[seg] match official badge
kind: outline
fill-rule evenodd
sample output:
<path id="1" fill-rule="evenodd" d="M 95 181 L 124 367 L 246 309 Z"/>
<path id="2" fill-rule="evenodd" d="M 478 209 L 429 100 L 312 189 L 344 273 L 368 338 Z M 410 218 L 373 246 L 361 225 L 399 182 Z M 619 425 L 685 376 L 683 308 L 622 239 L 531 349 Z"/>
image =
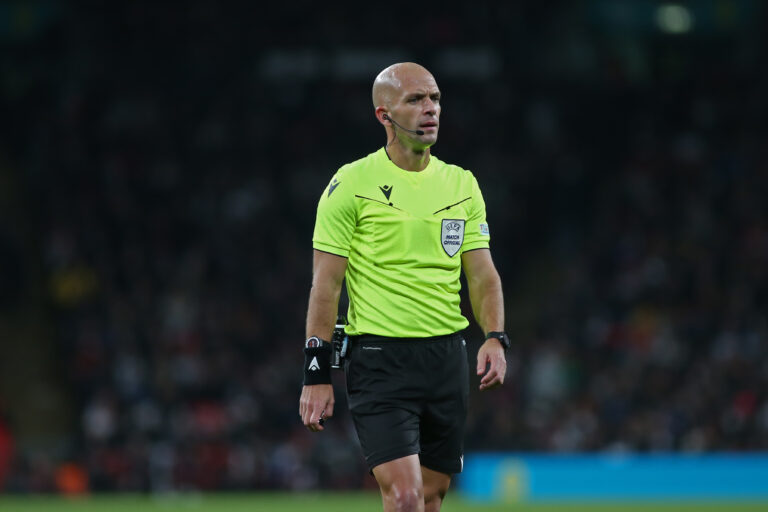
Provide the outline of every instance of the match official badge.
<path id="1" fill-rule="evenodd" d="M 463 242 L 464 234 L 465 220 L 461 219 L 442 219 L 441 240 L 442 245 L 446 253 L 451 257 L 458 253 Z"/>

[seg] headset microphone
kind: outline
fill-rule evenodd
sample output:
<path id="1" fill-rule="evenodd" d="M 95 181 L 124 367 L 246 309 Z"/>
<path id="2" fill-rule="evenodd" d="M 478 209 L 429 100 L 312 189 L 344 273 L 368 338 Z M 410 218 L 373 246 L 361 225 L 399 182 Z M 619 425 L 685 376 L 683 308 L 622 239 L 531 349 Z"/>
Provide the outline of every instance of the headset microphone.
<path id="1" fill-rule="evenodd" d="M 390 117 L 386 114 L 384 114 L 383 117 L 384 119 L 388 120 L 401 129 L 408 132 L 413 133 L 420 136 L 425 134 L 425 132 L 421 130 L 414 130 L 408 129 L 396 122 Z"/>

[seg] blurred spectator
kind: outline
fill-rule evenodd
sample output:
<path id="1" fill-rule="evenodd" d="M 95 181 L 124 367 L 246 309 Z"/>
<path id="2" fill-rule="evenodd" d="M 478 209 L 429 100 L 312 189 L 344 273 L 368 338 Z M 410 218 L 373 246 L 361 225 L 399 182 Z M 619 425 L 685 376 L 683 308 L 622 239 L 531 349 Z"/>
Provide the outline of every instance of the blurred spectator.
<path id="1" fill-rule="evenodd" d="M 56 490 L 60 493 L 68 495 L 75 495 L 84 494 L 88 489 L 88 478 L 84 469 L 80 465 L 69 462 L 63 464 L 57 469 L 55 474 Z"/>
<path id="2" fill-rule="evenodd" d="M 1 409 L 0 411 L 0 491 L 4 490 L 12 469 L 15 449 L 15 444 L 13 435 L 10 427 L 4 417 Z"/>
<path id="3" fill-rule="evenodd" d="M 515 344 L 509 385 L 498 396 L 472 395 L 466 449 L 561 451 L 697 451 L 768 450 L 768 149 L 768 99 L 762 38 L 745 19 L 737 30 L 676 36 L 627 32 L 620 37 L 588 17 L 597 15 L 570 2 L 473 8 L 443 14 L 420 27 L 392 24 L 397 48 L 417 31 L 433 43 L 410 53 L 379 46 L 363 20 L 270 19 L 265 13 L 199 1 L 180 14 L 176 5 L 133 3 L 98 10 L 73 7 L 25 43 L 11 43 L 12 73 L 4 68 L 0 94 L 14 124 L 1 128 L 8 151 L 24 170 L 25 186 L 40 208 L 32 215 L 38 231 L 63 382 L 74 398 L 78 421 L 59 460 L 81 460 L 85 475 L 35 451 L 17 459 L 9 486 L 20 492 L 52 489 L 140 490 L 361 487 L 364 465 L 340 393 L 330 428 L 321 436 L 305 433 L 297 414 L 303 321 L 311 273 L 311 225 L 318 196 L 338 165 L 356 156 L 349 149 L 383 144 L 375 120 L 357 118 L 368 103 L 373 74 L 354 71 L 368 58 L 419 60 L 434 70 L 444 94 L 441 137 L 434 154 L 472 169 L 484 187 L 497 264 L 507 290 L 508 328 Z M 359 58 L 342 50 L 350 41 L 361 47 Z M 327 53 L 316 48 L 321 38 L 330 37 Z M 0 425 L 0 486 L 3 474 L 2 429 Z M 0 301 L 15 297 L 3 288 Z"/>

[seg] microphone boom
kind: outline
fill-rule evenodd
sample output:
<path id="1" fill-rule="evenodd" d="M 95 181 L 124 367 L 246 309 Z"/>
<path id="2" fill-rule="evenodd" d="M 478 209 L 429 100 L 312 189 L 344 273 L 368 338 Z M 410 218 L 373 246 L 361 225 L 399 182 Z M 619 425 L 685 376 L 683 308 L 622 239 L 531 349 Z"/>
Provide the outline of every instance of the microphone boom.
<path id="1" fill-rule="evenodd" d="M 413 133 L 420 136 L 425 134 L 425 132 L 421 130 L 414 130 L 408 129 L 399 124 L 386 114 L 385 113 L 383 117 L 391 122 L 396 126 L 401 129 L 408 132 Z"/>

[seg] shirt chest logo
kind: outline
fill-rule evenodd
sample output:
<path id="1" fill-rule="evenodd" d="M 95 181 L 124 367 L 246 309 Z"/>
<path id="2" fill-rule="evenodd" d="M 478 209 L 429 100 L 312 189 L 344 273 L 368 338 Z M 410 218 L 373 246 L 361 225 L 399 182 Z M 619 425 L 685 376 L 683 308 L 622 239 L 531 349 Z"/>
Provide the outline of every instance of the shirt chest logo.
<path id="1" fill-rule="evenodd" d="M 464 219 L 442 219 L 441 234 L 441 240 L 442 246 L 448 256 L 453 257 L 460 249 L 463 242 L 464 235 L 465 221 Z"/>

